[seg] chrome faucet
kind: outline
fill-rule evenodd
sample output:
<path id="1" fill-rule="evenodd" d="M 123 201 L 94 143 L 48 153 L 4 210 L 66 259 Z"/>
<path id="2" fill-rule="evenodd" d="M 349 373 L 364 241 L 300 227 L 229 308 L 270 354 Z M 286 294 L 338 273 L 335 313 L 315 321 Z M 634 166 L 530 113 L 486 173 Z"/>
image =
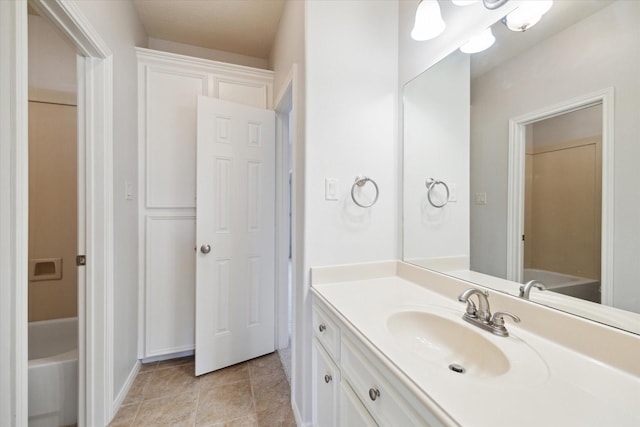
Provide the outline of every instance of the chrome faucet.
<path id="1" fill-rule="evenodd" d="M 466 321 L 485 330 L 497 335 L 505 337 L 509 335 L 504 323 L 504 316 L 508 316 L 516 323 L 520 322 L 520 318 L 512 313 L 506 312 L 497 312 L 492 316 L 490 310 L 488 299 L 488 292 L 473 288 L 470 288 L 459 295 L 458 300 L 467 304 L 466 311 L 462 317 Z M 473 295 L 477 295 L 478 299 L 478 306 L 469 298 Z"/>
<path id="2" fill-rule="evenodd" d="M 532 288 L 536 288 L 542 291 L 546 289 L 546 286 L 541 281 L 535 280 L 531 280 L 521 287 L 520 285 L 519 292 L 519 296 L 522 298 L 529 299 L 530 292 Z"/>
<path id="3" fill-rule="evenodd" d="M 466 314 L 473 316 L 482 320 L 486 321 L 490 320 L 491 316 L 488 299 L 488 291 L 481 291 L 474 288 L 470 288 L 463 292 L 457 299 L 461 302 L 466 302 L 467 304 Z M 475 305 L 471 299 L 468 299 L 473 295 L 477 295 L 478 299 L 478 309 Z"/>

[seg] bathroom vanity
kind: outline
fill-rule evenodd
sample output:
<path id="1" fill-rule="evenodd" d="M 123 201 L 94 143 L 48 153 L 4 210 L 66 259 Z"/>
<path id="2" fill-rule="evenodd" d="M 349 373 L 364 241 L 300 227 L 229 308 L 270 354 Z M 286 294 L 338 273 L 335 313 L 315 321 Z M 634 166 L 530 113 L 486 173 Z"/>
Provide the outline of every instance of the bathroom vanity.
<path id="1" fill-rule="evenodd" d="M 314 424 L 320 426 L 501 426 L 531 426 L 556 425 L 569 426 L 640 426 L 640 416 L 636 409 L 640 393 L 640 338 L 632 334 L 544 307 L 500 292 L 490 291 L 487 298 L 491 312 L 511 312 L 522 320 L 518 325 L 505 315 L 506 337 L 499 336 L 462 320 L 467 305 L 457 300 L 460 294 L 470 288 L 484 289 L 468 282 L 401 262 L 392 262 L 312 268 L 313 318 L 313 382 Z"/>

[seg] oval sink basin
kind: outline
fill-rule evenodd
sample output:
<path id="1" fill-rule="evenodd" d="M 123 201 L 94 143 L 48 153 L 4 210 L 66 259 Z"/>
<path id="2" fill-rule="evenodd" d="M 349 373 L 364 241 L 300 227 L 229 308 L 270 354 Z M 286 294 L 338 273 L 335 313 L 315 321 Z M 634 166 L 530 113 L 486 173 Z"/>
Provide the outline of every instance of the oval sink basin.
<path id="1" fill-rule="evenodd" d="M 464 368 L 465 374 L 477 377 L 493 377 L 502 375 L 508 372 L 511 365 L 506 354 L 483 335 L 487 333 L 479 329 L 475 331 L 472 325 L 468 326 L 442 316 L 422 311 L 403 311 L 392 314 L 387 321 L 387 327 L 398 344 L 425 360 L 446 367 L 454 364 Z"/>

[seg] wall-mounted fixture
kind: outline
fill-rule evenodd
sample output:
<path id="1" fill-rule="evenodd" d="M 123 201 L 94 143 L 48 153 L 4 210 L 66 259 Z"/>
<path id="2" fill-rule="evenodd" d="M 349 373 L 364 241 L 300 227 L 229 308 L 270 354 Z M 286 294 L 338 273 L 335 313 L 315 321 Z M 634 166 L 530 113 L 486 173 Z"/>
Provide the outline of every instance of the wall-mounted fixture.
<path id="1" fill-rule="evenodd" d="M 351 189 L 351 196 L 354 203 L 358 206 L 362 208 L 370 208 L 375 204 L 378 199 L 379 193 L 379 189 L 377 183 L 372 179 L 368 177 L 364 176 L 357 176 L 353 185 Z M 367 182 L 370 182 L 373 186 L 374 192 L 374 196 L 372 201 L 364 202 L 359 200 L 359 196 L 356 195 L 357 191 L 359 194 L 359 189 L 362 189 Z"/>
<path id="2" fill-rule="evenodd" d="M 521 5 L 513 11 L 508 14 L 502 21 L 509 29 L 513 31 L 522 32 L 534 26 L 541 18 L 553 5 L 553 0 L 529 0 L 527 1 L 523 1 Z"/>
<path id="3" fill-rule="evenodd" d="M 425 41 L 435 38 L 443 32 L 446 26 L 445 22 L 442 18 L 439 4 L 437 0 L 421 0 L 416 11 L 415 21 L 414 26 L 411 32 L 411 37 L 417 41 Z"/>
<path id="4" fill-rule="evenodd" d="M 483 0 L 484 7 L 491 10 L 496 9 L 500 7 L 505 4 L 508 0 Z"/>
<path id="5" fill-rule="evenodd" d="M 452 3 L 457 6 L 466 6 L 477 2 L 480 0 L 452 0 Z"/>
<path id="6" fill-rule="evenodd" d="M 488 28 L 475 36 L 466 43 L 460 47 L 460 51 L 470 54 L 477 53 L 483 51 L 487 49 L 495 43 L 495 37 L 492 32 L 491 28 Z"/>
<path id="7" fill-rule="evenodd" d="M 505 4 L 509 0 L 483 0 L 483 5 L 488 9 L 496 9 L 500 7 Z M 466 6 L 477 2 L 480 0 L 452 0 L 452 3 L 457 6 Z"/>
<path id="8" fill-rule="evenodd" d="M 440 35 L 446 29 L 446 24 L 442 17 L 440 7 L 438 0 L 420 0 L 416 12 L 414 26 L 411 32 L 411 37 L 417 41 L 424 41 L 432 39 Z M 490 9 L 496 9 L 505 4 L 509 0 L 482 0 L 485 8 Z M 480 0 L 451 0 L 454 5 L 459 6 L 466 6 L 477 2 Z M 486 44 L 489 36 L 485 34 L 482 42 Z M 538 1 L 532 1 L 524 3 L 538 3 Z M 546 0 L 541 0 L 540 3 L 546 3 Z M 487 46 L 483 50 L 490 46 L 492 42 Z"/>

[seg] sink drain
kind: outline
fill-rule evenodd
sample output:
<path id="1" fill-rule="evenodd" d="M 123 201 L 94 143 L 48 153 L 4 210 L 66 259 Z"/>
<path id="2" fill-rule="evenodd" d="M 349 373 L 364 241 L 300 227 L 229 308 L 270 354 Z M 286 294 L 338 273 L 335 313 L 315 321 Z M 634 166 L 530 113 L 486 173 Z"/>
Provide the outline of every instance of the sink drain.
<path id="1" fill-rule="evenodd" d="M 454 363 L 449 365 L 449 369 L 454 372 L 459 373 L 465 373 L 466 369 L 462 366 Z"/>

